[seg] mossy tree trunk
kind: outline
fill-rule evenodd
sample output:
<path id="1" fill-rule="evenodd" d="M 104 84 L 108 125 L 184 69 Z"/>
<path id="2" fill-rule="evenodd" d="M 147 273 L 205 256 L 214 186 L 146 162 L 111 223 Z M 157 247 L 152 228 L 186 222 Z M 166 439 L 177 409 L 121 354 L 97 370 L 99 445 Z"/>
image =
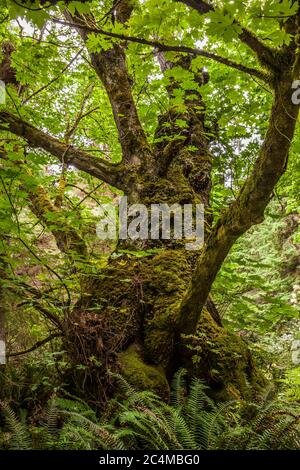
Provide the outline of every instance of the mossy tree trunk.
<path id="1" fill-rule="evenodd" d="M 122 190 L 130 203 L 153 204 L 205 204 L 205 244 L 200 253 L 186 250 L 180 241 L 141 241 L 122 243 L 122 249 L 129 248 L 133 254 L 114 257 L 102 272 L 85 282 L 82 298 L 63 324 L 64 345 L 73 364 L 72 380 L 93 400 L 104 400 L 113 385 L 108 370 L 119 370 L 135 385 L 156 390 L 164 397 L 168 397 L 168 382 L 176 368 L 184 366 L 193 374 L 204 378 L 221 396 L 224 391 L 236 397 L 249 395 L 264 384 L 254 365 L 246 342 L 223 327 L 209 295 L 214 280 L 234 242 L 254 224 L 260 223 L 276 183 L 284 172 L 299 110 L 292 102 L 292 84 L 298 62 L 297 51 L 294 47 L 272 50 L 246 29 L 239 38 L 254 51 L 263 70 L 259 76 L 273 92 L 274 97 L 268 129 L 259 155 L 237 198 L 214 224 L 210 208 L 211 174 L 213 158 L 209 150 L 208 130 L 204 127 L 205 107 L 199 92 L 186 90 L 185 95 L 185 111 L 173 107 L 158 119 L 157 137 L 168 137 L 154 146 L 150 146 L 138 117 L 126 64 L 126 42 L 114 43 L 111 49 L 90 54 L 91 62 L 109 97 L 118 132 L 123 155 L 122 163 L 114 165 L 63 143 L 7 112 L 0 112 L 0 121 L 5 122 L 11 132 L 26 139 L 30 146 L 42 148 L 64 161 Z M 163 72 L 176 65 L 189 71 L 191 56 L 176 54 L 172 63 L 165 60 L 162 47 L 157 56 Z M 76 28 L 85 43 L 90 27 L 89 19 L 78 14 L 72 16 L 66 12 L 67 23 Z M 115 20 L 125 23 L 130 16 L 134 3 L 124 0 L 116 4 Z M 142 259 L 134 255 L 134 251 L 160 247 L 160 251 Z M 194 77 L 200 86 L 209 78 L 204 72 Z M 190 6 L 205 10 L 206 2 L 184 2 Z M 44 208 L 35 200 L 35 213 L 42 213 Z M 170 96 L 179 85 L 175 82 L 168 89 Z M 254 70 L 243 66 L 242 70 L 254 74 Z M 75 367 L 80 364 L 87 366 L 83 371 Z M 183 129 L 177 125 L 183 120 L 186 124 Z M 231 62 L 229 66 L 238 67 Z"/>

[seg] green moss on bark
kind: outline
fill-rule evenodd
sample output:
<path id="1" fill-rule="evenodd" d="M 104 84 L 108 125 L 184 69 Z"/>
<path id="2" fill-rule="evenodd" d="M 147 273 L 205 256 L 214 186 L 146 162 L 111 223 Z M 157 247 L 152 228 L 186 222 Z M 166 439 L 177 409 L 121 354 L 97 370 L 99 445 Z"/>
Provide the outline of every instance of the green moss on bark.
<path id="1" fill-rule="evenodd" d="M 205 308 L 201 315 L 196 334 L 185 338 L 186 347 L 189 352 L 189 367 L 193 369 L 194 375 L 203 378 L 212 386 L 215 391 L 216 397 L 220 399 L 227 399 L 232 396 L 237 399 L 246 398 L 250 399 L 255 393 L 260 392 L 266 384 L 264 377 L 257 369 L 254 363 L 249 349 L 247 344 L 242 338 L 226 329 L 219 326 L 213 319 Z"/>
<path id="2" fill-rule="evenodd" d="M 190 275 L 190 267 L 187 260 L 187 252 L 184 250 L 166 250 L 149 261 L 147 279 L 145 279 L 144 288 L 147 300 L 148 308 L 144 320 L 144 332 L 145 336 L 144 343 L 146 356 L 154 363 L 167 366 L 173 348 L 175 331 L 178 321 L 179 304 L 187 285 Z"/>
<path id="3" fill-rule="evenodd" d="M 136 344 L 134 344 L 118 354 L 119 363 L 120 365 L 120 370 L 122 374 L 128 382 L 138 389 L 145 390 L 151 390 L 157 393 L 166 400 L 169 396 L 169 385 L 162 367 L 150 365 L 145 363 L 141 355 L 141 352 Z"/>

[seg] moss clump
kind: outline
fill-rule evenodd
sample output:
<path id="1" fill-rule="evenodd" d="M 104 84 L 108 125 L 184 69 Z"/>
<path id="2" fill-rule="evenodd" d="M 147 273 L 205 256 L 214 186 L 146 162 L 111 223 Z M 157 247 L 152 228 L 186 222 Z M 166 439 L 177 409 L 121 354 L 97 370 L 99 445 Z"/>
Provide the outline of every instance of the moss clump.
<path id="1" fill-rule="evenodd" d="M 115 350 L 114 341 L 121 349 L 123 344 L 122 337 L 127 344 L 137 333 L 140 327 L 140 323 L 138 290 L 140 265 L 137 259 L 131 259 L 125 256 L 112 261 L 111 264 L 100 273 L 90 286 L 89 292 L 83 300 L 79 307 L 84 316 L 87 317 L 89 312 L 93 312 L 95 322 L 101 323 L 103 328 L 101 334 L 102 340 L 110 350 Z"/>
<path id="2" fill-rule="evenodd" d="M 161 367 L 146 364 L 143 360 L 140 353 L 139 348 L 135 343 L 123 351 L 118 354 L 119 363 L 122 374 L 128 382 L 138 389 L 145 390 L 151 390 L 155 392 L 165 399 L 168 399 L 169 395 L 169 385 L 163 370 Z"/>
<path id="3" fill-rule="evenodd" d="M 164 203 L 171 204 L 179 202 L 179 194 L 180 194 L 178 182 L 167 179 L 162 178 L 156 181 L 144 182 L 143 187 L 141 193 L 141 199 L 143 203 L 147 205 L 154 204 Z"/>
<path id="4" fill-rule="evenodd" d="M 186 346 L 189 351 L 190 357 L 190 366 L 196 376 L 203 378 L 216 390 L 216 396 L 220 399 L 228 399 L 228 397 L 239 399 L 250 399 L 255 392 L 259 392 L 266 384 L 264 377 L 260 374 L 252 360 L 251 354 L 246 342 L 240 337 L 217 324 L 206 309 L 204 309 L 201 316 L 197 329 L 196 335 L 191 337 L 186 337 Z"/>
<path id="5" fill-rule="evenodd" d="M 144 284 L 145 299 L 147 299 L 148 308 L 144 318 L 144 331 L 145 337 L 144 341 L 146 357 L 152 362 L 166 366 L 170 357 L 170 353 L 173 348 L 174 336 L 177 324 L 179 319 L 178 312 L 178 305 L 186 289 L 190 276 L 190 267 L 187 260 L 187 254 L 185 250 L 166 250 L 148 261 L 148 272 Z"/>
<path id="6" fill-rule="evenodd" d="M 185 177 L 183 169 L 183 164 L 179 161 L 179 157 L 176 157 L 169 165 L 166 176 L 160 178 L 141 181 L 140 201 L 146 205 L 155 204 L 166 203 L 169 205 L 176 204 L 195 203 L 195 194 L 187 178 Z"/>

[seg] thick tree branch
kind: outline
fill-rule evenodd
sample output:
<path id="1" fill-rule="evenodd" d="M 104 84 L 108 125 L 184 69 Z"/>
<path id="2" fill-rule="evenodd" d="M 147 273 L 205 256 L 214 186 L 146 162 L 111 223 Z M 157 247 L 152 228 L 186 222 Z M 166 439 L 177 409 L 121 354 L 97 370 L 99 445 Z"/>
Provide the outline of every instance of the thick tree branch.
<path id="1" fill-rule="evenodd" d="M 28 123 L 10 113 L 5 111 L 1 111 L 0 116 L 1 130 L 8 131 L 16 135 L 25 139 L 31 147 L 39 148 L 43 149 L 59 159 L 59 160 L 72 165 L 78 169 L 87 173 L 119 189 L 123 189 L 123 183 L 125 172 L 122 164 L 112 164 L 93 156 L 88 153 L 77 148 L 71 145 L 67 145 L 59 140 L 40 130 Z"/>
<path id="2" fill-rule="evenodd" d="M 151 151 L 147 141 L 145 133 L 139 119 L 132 92 L 132 85 L 126 64 L 125 45 L 113 44 L 111 48 L 94 53 L 90 53 L 91 62 L 95 71 L 100 79 L 106 90 L 110 101 L 118 133 L 124 161 L 130 164 L 136 164 L 147 163 L 151 157 Z M 88 33 L 95 28 L 89 25 L 95 23 L 91 15 L 88 17 L 77 14 L 73 16 L 66 10 L 65 15 L 67 22 L 62 23 L 75 27 L 86 44 L 88 37 Z M 115 17 L 119 22 L 124 23 L 129 19 L 132 9 L 131 2 L 127 0 L 122 0 L 116 5 Z"/>
<path id="3" fill-rule="evenodd" d="M 173 161 L 180 155 L 180 163 L 176 162 L 183 170 L 188 168 L 188 172 L 184 173 L 195 193 L 201 194 L 201 199 L 204 204 L 206 211 L 205 221 L 207 227 L 211 225 L 212 213 L 210 206 L 212 159 L 209 150 L 209 139 L 207 135 L 208 130 L 205 124 L 206 107 L 199 90 L 191 90 L 184 90 L 183 98 L 185 105 L 185 109 L 180 115 L 177 109 L 175 115 L 170 109 L 159 117 L 155 137 L 159 139 L 156 144 L 157 156 L 157 160 L 159 167 L 159 173 L 161 176 L 166 175 Z M 204 70 L 193 72 L 191 66 L 193 57 L 181 54 L 173 59 L 173 61 L 167 60 L 164 53 L 158 52 L 156 56 L 160 65 L 161 71 L 164 73 L 168 70 L 178 66 L 185 70 L 189 71 L 193 76 L 194 82 L 198 84 L 199 88 L 208 82 L 210 76 Z M 168 95 L 172 98 L 177 90 L 181 88 L 181 84 L 174 79 L 167 86 Z M 185 121 L 187 126 L 185 129 L 179 129 L 177 125 L 177 118 Z M 166 141 L 159 138 L 168 136 Z M 189 151 L 188 148 L 193 148 L 193 151 Z"/>
<path id="4" fill-rule="evenodd" d="M 234 242 L 253 225 L 262 222 L 264 215 L 264 211 L 269 202 L 276 184 L 286 169 L 288 155 L 294 133 L 300 106 L 292 104 L 292 77 L 281 80 L 276 86 L 274 99 L 270 117 L 268 130 L 258 158 L 250 175 L 241 190 L 236 200 L 225 211 L 213 228 L 200 256 L 188 290 L 180 308 L 180 321 L 179 332 L 187 334 L 194 333 L 199 319 L 214 280 Z"/>

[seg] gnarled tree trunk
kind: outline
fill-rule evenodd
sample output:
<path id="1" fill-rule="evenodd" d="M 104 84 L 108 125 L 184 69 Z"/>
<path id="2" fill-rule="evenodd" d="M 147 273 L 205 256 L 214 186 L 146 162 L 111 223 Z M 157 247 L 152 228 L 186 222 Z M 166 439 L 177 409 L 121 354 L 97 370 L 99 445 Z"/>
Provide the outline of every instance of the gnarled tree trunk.
<path id="1" fill-rule="evenodd" d="M 179 367 L 186 367 L 193 374 L 203 378 L 222 395 L 246 396 L 257 390 L 265 382 L 255 369 L 246 343 L 240 338 L 224 329 L 216 308 L 211 300 L 203 310 L 203 314 L 195 329 L 186 336 L 182 337 L 182 303 L 191 281 L 200 251 L 188 251 L 183 240 L 150 240 L 122 241 L 119 245 L 121 251 L 118 257 L 111 259 L 106 269 L 87 284 L 85 293 L 74 310 L 67 328 L 68 336 L 65 346 L 74 360 L 74 366 L 79 363 L 86 365 L 86 369 L 79 376 L 75 371 L 74 380 L 80 385 L 85 383 L 90 394 L 97 401 L 105 395 L 110 382 L 107 370 L 120 370 L 127 379 L 137 387 L 154 390 L 167 399 L 169 391 L 168 381 Z M 210 204 L 212 157 L 209 151 L 209 141 L 204 124 L 205 108 L 199 93 L 193 92 L 193 99 L 188 99 L 193 91 L 186 91 L 186 108 L 184 112 L 174 107 L 160 117 L 156 136 L 168 136 L 172 143 L 160 143 L 150 154 L 147 145 L 141 155 L 146 155 L 147 162 L 143 165 L 135 164 L 123 189 L 129 203 L 142 204 L 150 209 L 152 204 L 177 204 L 182 207 L 186 204 L 203 204 L 205 209 L 205 237 L 209 236 L 213 222 Z M 138 257 L 139 250 L 155 249 L 159 252 L 143 258 Z M 174 63 L 166 62 L 160 53 L 159 59 L 163 70 L 173 67 Z M 188 69 L 190 64 L 190 58 L 178 59 L 176 64 Z M 207 73 L 203 73 L 194 78 L 202 85 L 208 78 Z M 186 127 L 182 130 L 177 124 L 177 120 L 186 121 Z M 171 95 L 178 84 L 174 83 L 168 91 Z M 138 160 L 132 155 L 127 155 L 130 162 Z M 130 254 L 121 255 L 125 248 Z M 202 308 L 199 304 L 199 318 Z"/>
<path id="2" fill-rule="evenodd" d="M 220 396 L 231 394 L 236 397 L 246 397 L 259 390 L 264 384 L 264 380 L 256 369 L 245 341 L 224 328 L 209 295 L 214 280 L 234 242 L 253 225 L 260 222 L 275 186 L 285 169 L 299 109 L 292 101 L 292 84 L 299 67 L 298 50 L 294 44 L 273 50 L 249 30 L 242 28 L 238 38 L 254 52 L 261 68 L 255 69 L 198 49 L 182 48 L 104 31 L 96 27 L 90 16 L 66 13 L 66 24 L 76 29 L 86 43 L 89 32 L 119 39 L 109 49 L 90 54 L 91 63 L 109 97 L 121 145 L 123 160 L 118 164 L 112 164 L 58 140 L 7 111 L 0 112 L 0 122 L 6 123 L 3 128 L 25 139 L 31 147 L 40 147 L 59 159 L 123 191 L 129 203 L 152 204 L 203 204 L 205 208 L 205 243 L 200 253 L 186 250 L 182 241 L 155 240 L 122 242 L 119 256 L 111 258 L 106 268 L 83 283 L 82 287 L 83 295 L 71 313 L 61 322 L 56 323 L 64 337 L 64 345 L 73 366 L 69 376 L 89 400 L 104 401 L 114 385 L 108 370 L 120 370 L 130 382 L 139 387 L 152 389 L 167 398 L 169 380 L 176 369 L 183 366 L 193 375 L 204 378 Z M 274 96 L 267 133 L 256 162 L 236 199 L 214 224 L 210 208 L 211 176 L 213 157 L 210 153 L 208 134 L 204 124 L 205 107 L 199 92 L 185 90 L 185 110 L 174 107 L 159 117 L 157 129 L 158 144 L 150 146 L 138 117 L 126 64 L 126 46 L 128 41 L 140 42 L 154 47 L 163 73 L 175 65 L 190 71 L 190 62 L 194 55 L 201 55 L 254 76 L 266 84 Z M 134 2 L 123 0 L 116 3 L 115 20 L 125 24 L 131 14 Z M 62 240 L 56 236 L 62 250 L 67 252 L 69 246 L 76 246 L 80 252 L 82 240 L 69 229 Z M 38 192 L 31 202 L 31 209 L 43 220 L 43 211 L 54 211 L 53 206 L 39 203 Z M 212 8 L 209 2 L 179 0 L 203 14 Z M 136 251 L 156 248 L 149 257 L 140 258 Z M 208 78 L 204 72 L 194 76 L 200 87 Z M 176 51 L 173 62 L 165 61 L 164 51 Z M 175 81 L 167 88 L 170 96 L 179 85 Z M 182 128 L 177 123 L 183 121 L 187 124 Z M 129 253 L 124 255 L 124 247 Z"/>

